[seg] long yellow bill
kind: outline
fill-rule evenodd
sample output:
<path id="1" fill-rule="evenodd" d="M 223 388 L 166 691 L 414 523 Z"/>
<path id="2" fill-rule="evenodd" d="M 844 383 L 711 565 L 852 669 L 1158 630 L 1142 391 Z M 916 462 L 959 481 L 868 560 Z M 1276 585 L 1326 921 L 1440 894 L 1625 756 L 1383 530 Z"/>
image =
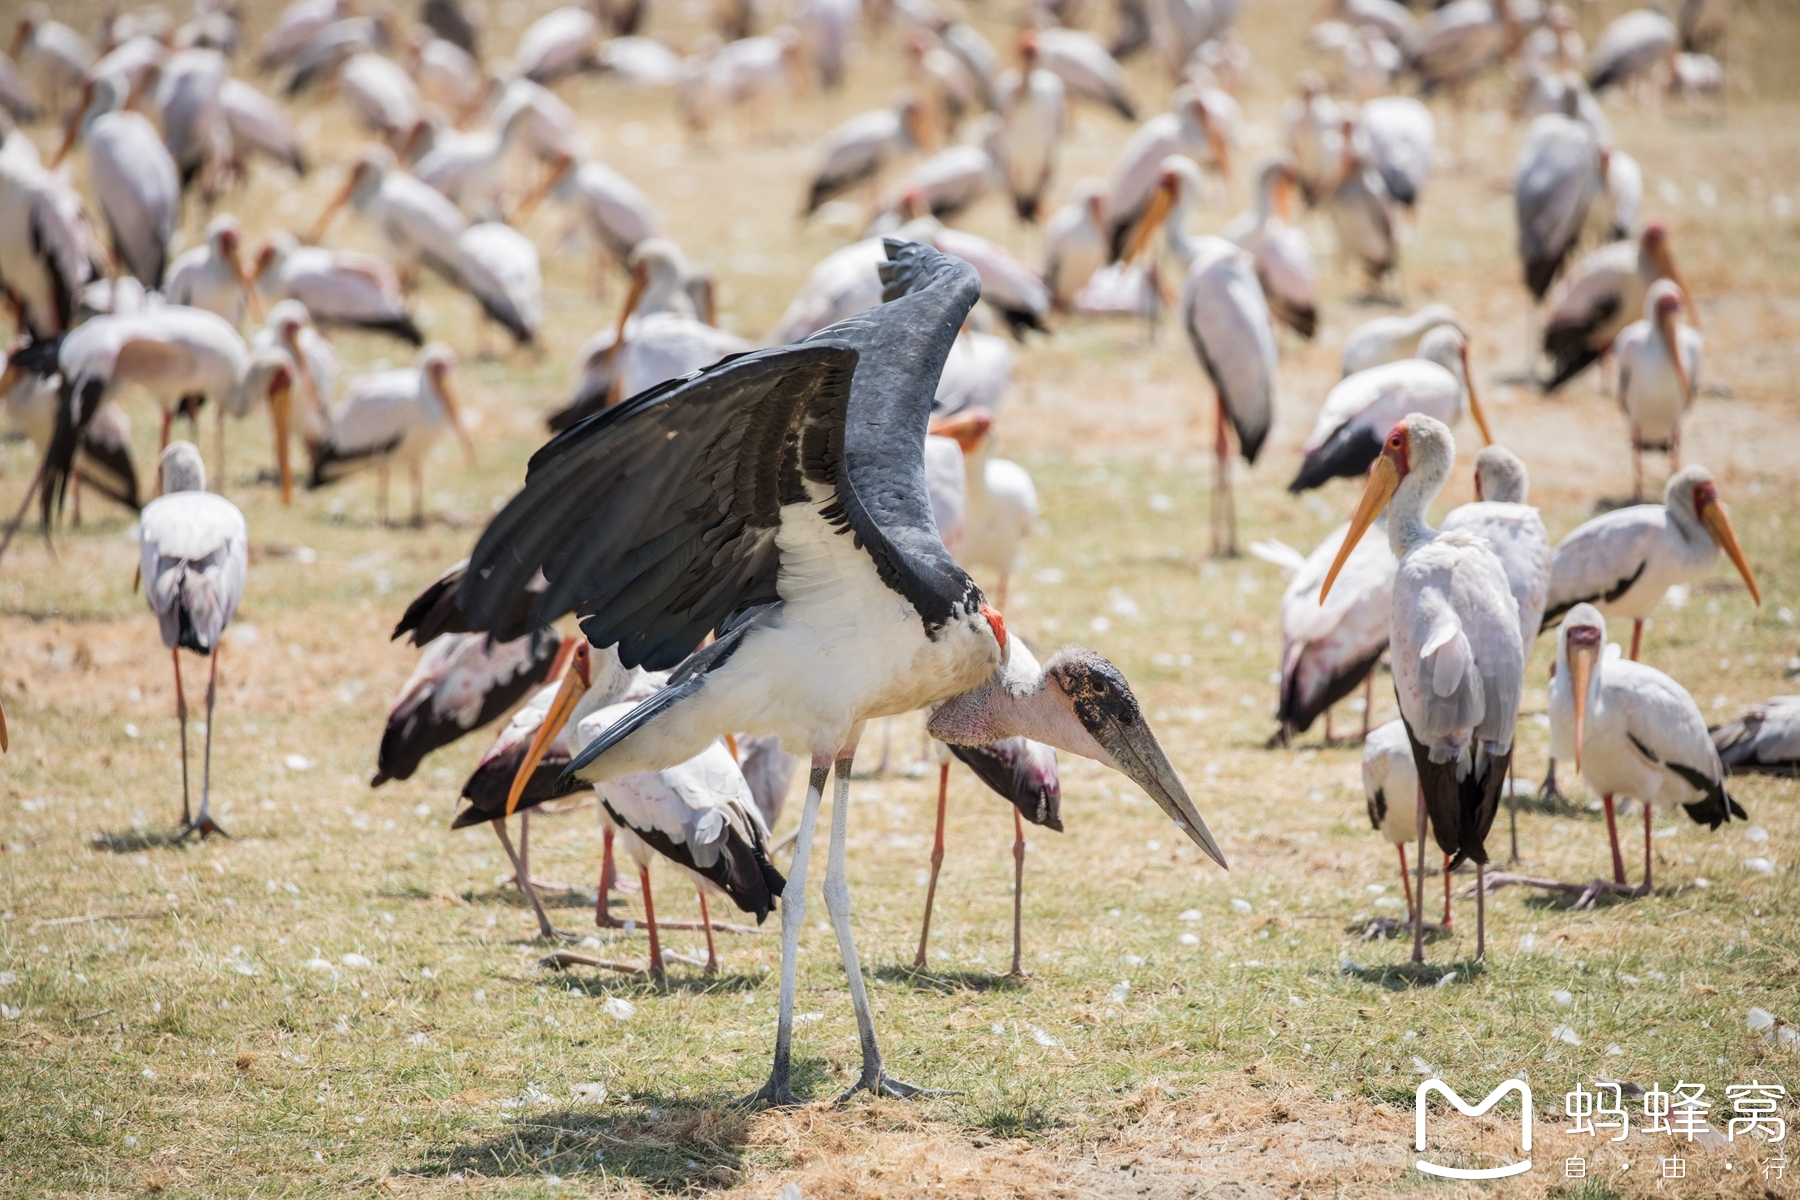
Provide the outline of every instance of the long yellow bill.
<path id="1" fill-rule="evenodd" d="M 454 430 L 465 451 L 467 466 L 474 467 L 478 465 L 476 453 L 472 438 L 462 419 L 460 412 L 460 402 L 447 371 L 437 377 L 437 388 Z"/>
<path id="2" fill-rule="evenodd" d="M 1326 599 L 1339 573 L 1366 531 L 1390 501 L 1400 482 L 1399 470 L 1391 459 L 1382 454 L 1372 465 L 1365 491 L 1353 516 L 1343 542 L 1322 586 L 1320 596 L 1321 603 Z"/>
<path id="3" fill-rule="evenodd" d="M 315 244 L 322 238 L 332 219 L 350 198 L 356 183 L 356 176 L 354 171 L 338 192 L 332 199 L 309 231 L 305 240 L 310 244 Z"/>
<path id="4" fill-rule="evenodd" d="M 1718 501 L 1715 493 L 1707 496 L 1699 506 L 1699 517 L 1709 532 L 1733 563 L 1744 580 L 1757 606 L 1761 605 L 1760 590 L 1728 516 Z"/>
<path id="5" fill-rule="evenodd" d="M 535 769 L 548 749 L 565 727 L 575 707 L 590 686 L 590 651 L 584 638 L 577 643 L 573 660 L 565 673 L 557 694 L 549 710 L 534 736 L 509 790 L 505 813 L 509 817 L 514 813 Z"/>
<path id="6" fill-rule="evenodd" d="M 292 473 L 290 457 L 291 399 L 291 381 L 284 369 L 269 393 L 269 401 L 283 508 L 291 505 L 292 489 Z"/>
<path id="7" fill-rule="evenodd" d="M 1602 637 L 1576 639 L 1584 634 L 1600 632 L 1590 625 L 1570 630 L 1567 649 L 1570 665 L 1571 685 L 1573 689 L 1575 736 L 1574 762 L 1577 772 L 1581 771 L 1588 690 L 1593 670 L 1601 652 Z"/>
<path id="8" fill-rule="evenodd" d="M 1657 312 L 1656 323 L 1668 352 L 1681 391 L 1683 412 L 1687 410 L 1693 402 L 1692 385 L 1681 357 L 1679 346 L 1679 323 L 1673 310 Z"/>
<path id="9" fill-rule="evenodd" d="M 1467 391 L 1470 414 L 1480 430 L 1485 446 L 1493 445 L 1495 440 L 1478 397 L 1472 370 L 1469 363 L 1467 345 L 1465 341 L 1460 353 L 1462 361 L 1465 386 Z"/>
<path id="10" fill-rule="evenodd" d="M 1174 202 L 1173 189 L 1160 183 L 1152 193 L 1143 213 L 1129 240 L 1124 257 L 1127 263 L 1134 262 L 1144 254 L 1156 232 L 1167 219 Z"/>

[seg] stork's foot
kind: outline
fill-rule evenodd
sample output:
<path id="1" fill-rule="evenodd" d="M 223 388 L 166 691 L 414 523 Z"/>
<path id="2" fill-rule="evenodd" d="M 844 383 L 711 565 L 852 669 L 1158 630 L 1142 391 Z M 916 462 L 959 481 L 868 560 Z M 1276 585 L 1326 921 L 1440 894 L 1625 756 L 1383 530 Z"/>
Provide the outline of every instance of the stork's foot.
<path id="1" fill-rule="evenodd" d="M 802 1106 L 804 1102 L 797 1097 L 792 1090 L 788 1071 L 777 1070 L 772 1073 L 768 1081 L 756 1091 L 734 1102 L 732 1107 L 748 1109 L 763 1106 L 774 1108 L 794 1108 Z"/>
<path id="2" fill-rule="evenodd" d="M 178 831 L 176 839 L 177 843 L 185 841 L 189 836 L 197 834 L 202 840 L 213 835 L 230 838 L 229 834 L 213 820 L 209 814 L 202 813 L 199 817 L 182 825 Z"/>
<path id="3" fill-rule="evenodd" d="M 564 944 L 578 944 L 582 935 L 557 929 L 552 926 L 541 926 L 539 932 L 539 940 L 544 941 L 560 942 Z"/>
<path id="4" fill-rule="evenodd" d="M 868 1090 L 872 1095 L 903 1099 L 949 1095 L 955 1093 L 921 1088 L 887 1076 L 878 1059 L 864 1067 L 861 1077 L 839 1097 L 837 1103 L 841 1105 L 847 1102 L 860 1091 Z"/>

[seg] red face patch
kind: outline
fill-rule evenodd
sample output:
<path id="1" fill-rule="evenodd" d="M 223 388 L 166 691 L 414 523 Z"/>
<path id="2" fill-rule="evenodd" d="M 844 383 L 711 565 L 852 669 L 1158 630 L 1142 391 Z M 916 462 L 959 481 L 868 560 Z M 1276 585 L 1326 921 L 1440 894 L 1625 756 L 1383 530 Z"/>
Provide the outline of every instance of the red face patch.
<path id="1" fill-rule="evenodd" d="M 990 625 L 999 646 L 1004 650 L 1007 643 L 1007 635 L 1003 615 L 996 609 L 984 603 L 981 607 L 981 612 Z"/>
<path id="2" fill-rule="evenodd" d="M 1382 455 L 1391 460 L 1403 478 L 1409 469 L 1410 436 L 1404 421 L 1396 424 L 1391 430 L 1383 446 Z"/>

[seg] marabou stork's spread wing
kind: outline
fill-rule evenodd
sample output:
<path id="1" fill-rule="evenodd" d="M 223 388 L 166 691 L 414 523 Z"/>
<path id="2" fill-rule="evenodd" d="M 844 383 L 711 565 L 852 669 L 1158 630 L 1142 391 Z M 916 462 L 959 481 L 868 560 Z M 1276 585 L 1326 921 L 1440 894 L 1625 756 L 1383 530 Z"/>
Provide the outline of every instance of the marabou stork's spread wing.
<path id="1" fill-rule="evenodd" d="M 831 327 L 804 343 L 734 357 L 697 374 L 648 390 L 567 430 L 532 458 L 525 489 L 494 519 L 477 546 L 458 598 L 471 627 L 510 637 L 516 598 L 540 568 L 549 585 L 532 605 L 532 620 L 546 622 L 575 609 L 592 644 L 615 645 L 627 666 L 672 668 L 738 609 L 779 600 L 777 534 L 783 505 L 829 499 L 823 514 L 846 527 L 873 561 L 883 581 L 915 605 L 929 629 L 945 623 L 975 588 L 944 549 L 933 521 L 923 474 L 923 443 L 938 375 L 964 316 L 980 295 L 975 270 L 925 247 L 892 243 L 888 303 Z"/>

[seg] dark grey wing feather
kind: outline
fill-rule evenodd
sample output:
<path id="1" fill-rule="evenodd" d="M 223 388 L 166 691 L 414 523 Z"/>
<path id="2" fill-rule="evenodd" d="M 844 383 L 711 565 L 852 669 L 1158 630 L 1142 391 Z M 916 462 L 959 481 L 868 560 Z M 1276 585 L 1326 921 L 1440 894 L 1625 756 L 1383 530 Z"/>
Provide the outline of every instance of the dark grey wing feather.
<path id="1" fill-rule="evenodd" d="M 981 592 L 944 547 L 931 510 L 923 463 L 924 440 L 941 371 L 964 320 L 980 297 L 979 276 L 971 265 L 925 246 L 887 239 L 889 262 L 881 267 L 885 303 L 829 327 L 801 345 L 826 338 L 856 348 L 861 356 L 851 387 L 847 414 L 840 436 L 845 473 L 836 482 L 844 519 L 873 561 L 883 582 L 914 605 L 930 633 L 948 622 L 957 610 L 969 611 L 981 605 Z"/>
<path id="2" fill-rule="evenodd" d="M 777 599 L 775 533 L 782 503 L 806 500 L 798 465 L 805 430 L 841 411 L 858 354 L 840 343 L 814 343 L 742 355 L 697 374 L 659 386 L 585 420 L 552 440 L 532 460 L 525 489 L 493 519 L 476 548 L 458 598 L 472 628 L 511 637 L 516 597 L 540 568 L 549 584 L 532 604 L 531 620 L 546 622 L 574 609 L 593 645 L 617 645 L 626 666 L 672 667 L 734 610 Z"/>

